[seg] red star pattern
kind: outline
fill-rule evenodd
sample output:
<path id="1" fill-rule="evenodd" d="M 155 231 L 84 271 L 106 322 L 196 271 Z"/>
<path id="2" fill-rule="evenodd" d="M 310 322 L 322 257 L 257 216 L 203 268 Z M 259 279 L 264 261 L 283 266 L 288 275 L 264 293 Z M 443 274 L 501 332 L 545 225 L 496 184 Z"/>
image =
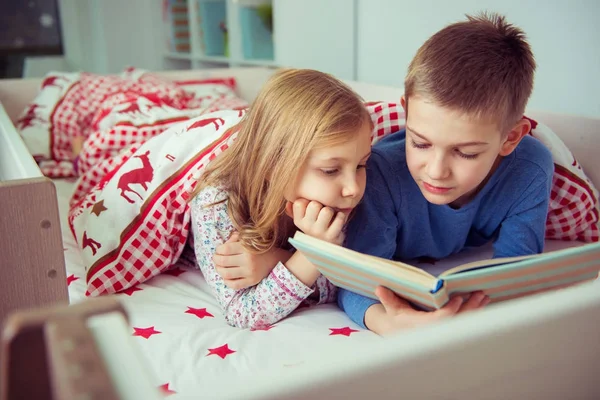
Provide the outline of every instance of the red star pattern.
<path id="1" fill-rule="evenodd" d="M 78 277 L 74 276 L 74 274 L 72 274 L 67 277 L 67 286 L 70 286 L 71 283 L 79 279 Z"/>
<path id="2" fill-rule="evenodd" d="M 268 331 L 274 327 L 271 325 L 264 325 L 266 326 L 262 326 L 251 328 L 250 331 Z"/>
<path id="3" fill-rule="evenodd" d="M 228 344 L 225 344 L 221 346 L 216 348 L 208 348 L 209 352 L 207 356 L 213 355 L 217 355 L 223 359 L 225 359 L 229 354 L 233 354 L 237 351 L 231 350 L 228 346 Z"/>
<path id="4" fill-rule="evenodd" d="M 202 319 L 206 317 L 214 317 L 213 315 L 206 310 L 206 308 L 197 308 L 189 307 L 188 305 L 188 310 L 184 312 L 186 313 L 195 315 L 199 318 Z"/>
<path id="5" fill-rule="evenodd" d="M 352 329 L 349 327 L 344 327 L 342 328 L 329 328 L 331 332 L 329 335 L 331 336 L 334 335 L 341 335 L 349 337 L 352 333 L 358 332 L 360 331 Z"/>
<path id="6" fill-rule="evenodd" d="M 138 291 L 142 291 L 143 289 L 136 286 L 132 287 L 131 287 L 120 292 L 120 293 L 125 294 L 129 296 L 130 296 L 134 293 Z"/>
<path id="7" fill-rule="evenodd" d="M 164 271 L 163 274 L 171 275 L 172 276 L 177 277 L 186 271 L 181 268 L 178 267 L 167 271 Z"/>
<path id="8" fill-rule="evenodd" d="M 154 326 L 152 326 L 148 328 L 138 328 L 134 327 L 134 331 L 133 336 L 140 336 L 145 338 L 146 339 L 150 338 L 153 335 L 163 333 L 159 331 L 155 331 Z"/>
<path id="9" fill-rule="evenodd" d="M 177 392 L 170 389 L 169 387 L 169 383 L 162 384 L 164 385 L 159 386 L 159 388 L 165 397 L 174 394 L 178 393 Z"/>

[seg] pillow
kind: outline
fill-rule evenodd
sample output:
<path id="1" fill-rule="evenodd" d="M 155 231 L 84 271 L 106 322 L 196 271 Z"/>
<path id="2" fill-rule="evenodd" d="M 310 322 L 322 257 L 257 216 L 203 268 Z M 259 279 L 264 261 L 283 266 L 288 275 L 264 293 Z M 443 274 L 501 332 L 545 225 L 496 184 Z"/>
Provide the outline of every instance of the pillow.
<path id="1" fill-rule="evenodd" d="M 546 226 L 546 239 L 577 240 L 588 242 L 597 242 L 600 238 L 598 223 L 599 219 L 598 191 L 583 170 L 571 152 L 557 134 L 544 124 L 528 118 L 532 127 L 530 134 L 546 145 L 552 151 L 555 167 L 552 184 L 552 189 Z"/>
<path id="2" fill-rule="evenodd" d="M 128 92 L 132 94 L 154 96 L 182 107 L 192 97 L 184 89 L 173 83 L 136 69 L 130 69 L 121 75 L 100 75 L 88 73 L 60 73 L 52 72 L 46 75 L 37 96 L 26 108 L 18 120 L 17 126 L 30 152 L 38 162 L 44 175 L 51 177 L 64 177 L 74 175 L 72 162 L 74 158 L 71 149 L 71 139 L 77 136 L 87 137 L 92 130 L 91 122 L 103 102 L 110 96 L 118 92 Z"/>
<path id="3" fill-rule="evenodd" d="M 209 112 L 227 109 L 237 109 L 247 107 L 248 103 L 239 97 L 236 92 L 237 84 L 235 78 L 231 77 L 223 77 L 219 78 L 211 78 L 191 80 L 180 80 L 174 82 L 181 88 L 182 88 L 197 100 L 193 103 L 193 107 L 202 108 L 205 112 Z"/>
<path id="4" fill-rule="evenodd" d="M 595 242 L 600 240 L 600 235 L 598 225 L 599 218 L 598 191 L 562 140 L 546 125 L 529 118 L 532 128 L 530 134 L 546 145 L 552 154 L 555 165 L 545 235 L 546 239 L 573 240 L 578 240 L 586 242 Z M 374 125 L 373 136 L 373 144 L 389 134 L 399 131 L 405 127 L 405 114 L 400 104 L 381 102 L 365 103 L 370 112 Z"/>
<path id="5" fill-rule="evenodd" d="M 180 256 L 188 238 L 190 212 L 187 200 L 205 166 L 230 145 L 236 135 L 230 128 L 240 121 L 245 111 L 230 110 L 212 113 L 180 123 L 141 144 L 137 144 L 114 157 L 107 158 L 89 170 L 96 175 L 98 183 L 82 194 L 80 190 L 84 175 L 75 187 L 79 197 L 73 198 L 69 212 L 69 226 L 79 246 L 87 275 L 87 296 L 93 296 L 121 291 L 140 283 L 170 268 Z"/>
<path id="6" fill-rule="evenodd" d="M 372 144 L 374 144 L 387 135 L 397 132 L 404 128 L 406 123 L 404 110 L 400 104 L 381 102 L 367 102 L 365 105 L 371 116 L 374 128 L 372 132 Z"/>

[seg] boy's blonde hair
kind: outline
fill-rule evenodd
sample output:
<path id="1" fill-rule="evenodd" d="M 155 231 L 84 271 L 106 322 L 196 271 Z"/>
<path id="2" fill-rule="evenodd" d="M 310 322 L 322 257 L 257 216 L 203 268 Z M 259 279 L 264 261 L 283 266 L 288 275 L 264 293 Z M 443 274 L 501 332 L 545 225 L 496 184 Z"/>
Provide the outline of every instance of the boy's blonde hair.
<path id="1" fill-rule="evenodd" d="M 468 21 L 451 24 L 435 34 L 423 44 L 410 64 L 405 81 L 405 97 L 408 105 L 410 97 L 419 96 L 440 106 L 461 112 L 478 119 L 488 120 L 496 123 L 503 133 L 508 131 L 522 117 L 533 88 L 534 74 L 536 66 L 533 54 L 522 30 L 506 22 L 502 15 L 484 13 L 474 17 L 467 15 Z"/>
<path id="2" fill-rule="evenodd" d="M 240 130 L 232 146 L 208 165 L 195 190 L 195 194 L 207 186 L 218 186 L 228 191 L 228 213 L 243 245 L 250 251 L 260 253 L 284 244 L 286 239 L 282 231 L 281 218 L 285 211 L 284 191 L 294 184 L 299 172 L 310 153 L 314 148 L 339 144 L 358 132 L 365 123 L 371 124 L 370 116 L 360 97 L 346 85 L 328 74 L 312 70 L 287 69 L 276 72 L 265 85 L 236 129 Z"/>

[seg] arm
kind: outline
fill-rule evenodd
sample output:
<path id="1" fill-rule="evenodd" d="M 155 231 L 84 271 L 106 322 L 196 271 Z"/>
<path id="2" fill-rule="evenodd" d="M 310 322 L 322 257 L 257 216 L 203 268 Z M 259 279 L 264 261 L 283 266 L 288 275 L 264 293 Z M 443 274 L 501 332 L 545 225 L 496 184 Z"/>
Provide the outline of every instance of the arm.
<path id="1" fill-rule="evenodd" d="M 292 256 L 288 262 L 288 269 L 280 261 L 267 277 L 255 286 L 241 290 L 235 290 L 227 287 L 222 279 L 216 271 L 213 257 L 216 247 L 226 241 L 234 229 L 226 211 L 227 207 L 226 202 L 206 207 L 216 201 L 226 198 L 226 193 L 213 188 L 206 188 L 191 202 L 192 224 L 192 230 L 196 257 L 199 266 L 216 299 L 224 312 L 227 322 L 231 325 L 244 328 L 262 326 L 272 324 L 284 318 L 297 308 L 299 304 L 313 292 L 311 286 L 318 277 L 318 274 L 310 284 L 312 278 L 309 274 L 299 279 L 289 270 L 302 270 L 304 262 L 301 256 Z M 302 283 L 302 278 L 309 284 Z"/>
<path id="2" fill-rule="evenodd" d="M 552 181 L 552 170 L 548 172 L 540 171 L 536 175 L 527 189 L 525 189 L 517 202 L 501 225 L 497 238 L 494 243 L 494 257 L 504 257 L 517 256 L 541 253 L 543 250 L 546 224 Z"/>
<path id="3" fill-rule="evenodd" d="M 392 258 L 396 250 L 397 242 L 398 220 L 396 209 L 399 205 L 395 199 L 399 198 L 400 192 L 396 193 L 391 189 L 383 171 L 389 171 L 390 167 L 382 156 L 374 152 L 369 160 L 367 167 L 367 187 L 363 198 L 347 226 L 345 246 L 356 251 L 388 259 Z M 375 300 L 341 288 L 338 293 L 338 305 L 355 323 L 364 328 L 371 328 L 366 317 L 367 311 L 371 313 L 375 310 L 383 311 L 383 307 Z"/>

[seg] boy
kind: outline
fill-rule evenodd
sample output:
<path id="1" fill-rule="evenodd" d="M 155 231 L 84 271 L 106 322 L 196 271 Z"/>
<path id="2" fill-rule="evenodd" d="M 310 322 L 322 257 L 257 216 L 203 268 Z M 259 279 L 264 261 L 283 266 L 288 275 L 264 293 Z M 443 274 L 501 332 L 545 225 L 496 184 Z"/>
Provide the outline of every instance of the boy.
<path id="1" fill-rule="evenodd" d="M 521 30 L 507 23 L 501 15 L 481 15 L 446 27 L 427 40 L 411 62 L 405 81 L 405 93 L 401 100 L 407 116 L 406 130 L 389 136 L 374 145 L 367 167 L 367 189 L 361 204 L 357 207 L 347 229 L 346 247 L 380 257 L 410 259 L 422 257 L 444 258 L 469 246 L 478 246 L 493 240 L 494 257 L 515 256 L 542 252 L 553 170 L 552 154 L 542 144 L 529 136 L 530 122 L 522 117 L 534 83 L 535 60 Z M 472 294 L 465 303 L 459 296 L 434 313 L 418 311 L 387 289 L 379 287 L 376 292 L 382 303 L 345 290 L 339 291 L 338 304 L 356 323 L 377 333 L 384 334 L 486 305 L 489 299 L 480 292 Z"/>

